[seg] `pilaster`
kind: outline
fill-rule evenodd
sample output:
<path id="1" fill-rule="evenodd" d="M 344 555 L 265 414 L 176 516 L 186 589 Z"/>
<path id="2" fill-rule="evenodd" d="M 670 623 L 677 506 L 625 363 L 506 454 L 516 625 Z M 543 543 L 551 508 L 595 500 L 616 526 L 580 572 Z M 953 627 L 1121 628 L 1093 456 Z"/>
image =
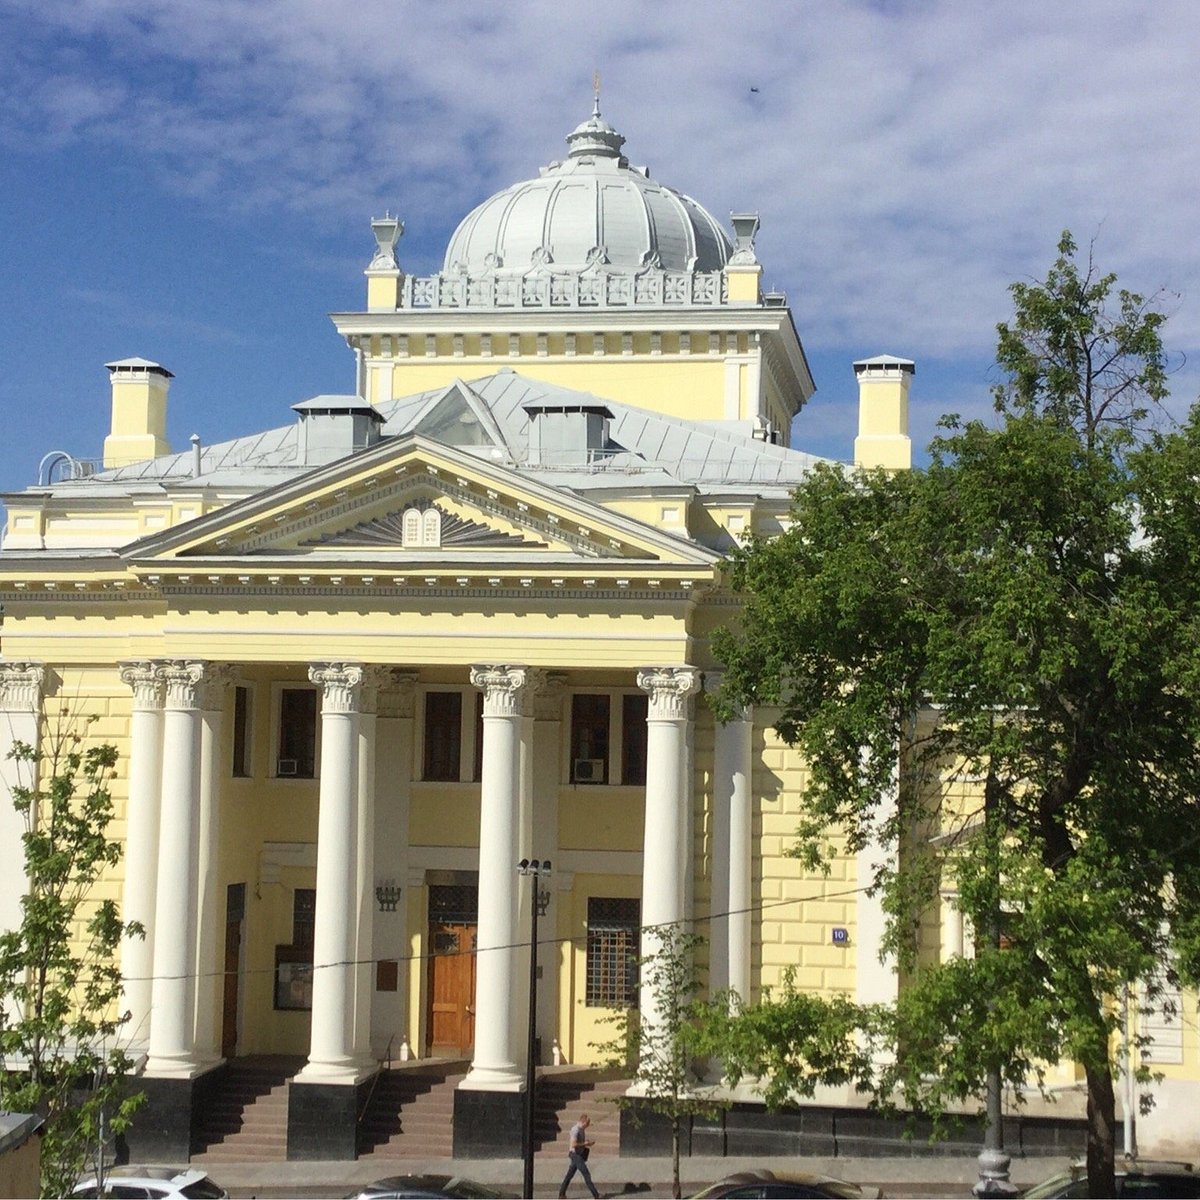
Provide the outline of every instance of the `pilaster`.
<path id="1" fill-rule="evenodd" d="M 198 923 L 196 953 L 196 1008 L 195 1037 L 197 1059 L 203 1062 L 215 1062 L 221 1058 L 221 1001 L 223 985 L 223 935 L 225 920 L 225 893 L 219 882 L 219 792 L 221 737 L 226 694 L 235 677 L 233 665 L 221 663 L 209 665 L 199 691 L 200 719 L 199 799 L 197 849 L 197 886 L 195 906 Z"/>
<path id="2" fill-rule="evenodd" d="M 752 796 L 751 792 L 753 719 L 751 711 L 740 708 L 728 722 L 717 722 L 715 730 L 713 774 L 713 870 L 710 945 L 710 990 L 714 993 L 727 989 L 748 1002 L 750 998 L 752 838 Z M 723 679 L 720 673 L 705 673 L 705 692 L 718 693 Z"/>
<path id="3" fill-rule="evenodd" d="M 0 662 L 0 846 L 6 847 L 11 862 L 24 861 L 20 850 L 26 826 L 25 818 L 13 807 L 14 790 L 36 788 L 38 779 L 37 761 L 18 760 L 8 757 L 16 744 L 22 743 L 31 747 L 36 754 L 39 744 L 41 696 L 45 677 L 43 664 L 32 661 Z M 27 890 L 25 870 L 13 867 L 0 877 L 0 932 L 17 928 L 22 920 L 21 899 Z"/>

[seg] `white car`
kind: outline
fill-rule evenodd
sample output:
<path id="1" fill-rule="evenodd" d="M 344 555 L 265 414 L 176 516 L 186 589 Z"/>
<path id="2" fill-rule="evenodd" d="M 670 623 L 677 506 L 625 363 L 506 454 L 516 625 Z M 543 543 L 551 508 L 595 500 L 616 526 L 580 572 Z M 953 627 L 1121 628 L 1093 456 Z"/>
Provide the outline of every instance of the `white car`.
<path id="1" fill-rule="evenodd" d="M 229 1194 L 199 1169 L 137 1166 L 115 1166 L 105 1173 L 103 1189 L 98 1186 L 95 1176 L 85 1179 L 72 1191 L 72 1198 L 103 1198 L 107 1200 L 156 1200 L 160 1198 L 185 1197 L 191 1200 L 221 1200 Z"/>

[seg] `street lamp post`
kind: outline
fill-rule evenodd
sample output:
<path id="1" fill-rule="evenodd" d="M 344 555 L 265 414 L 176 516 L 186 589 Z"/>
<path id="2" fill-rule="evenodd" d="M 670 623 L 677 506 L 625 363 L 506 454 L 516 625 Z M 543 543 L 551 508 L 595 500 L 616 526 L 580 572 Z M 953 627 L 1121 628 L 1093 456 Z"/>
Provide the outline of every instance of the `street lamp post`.
<path id="1" fill-rule="evenodd" d="M 551 874 L 550 860 L 522 859 L 518 864 L 518 874 L 531 877 L 531 927 L 526 1071 L 525 1120 L 523 1154 L 524 1161 L 523 1196 L 533 1196 L 535 1092 L 535 1057 L 537 1014 L 538 934 L 538 921 L 549 901 L 549 891 L 541 892 L 540 879 Z"/>

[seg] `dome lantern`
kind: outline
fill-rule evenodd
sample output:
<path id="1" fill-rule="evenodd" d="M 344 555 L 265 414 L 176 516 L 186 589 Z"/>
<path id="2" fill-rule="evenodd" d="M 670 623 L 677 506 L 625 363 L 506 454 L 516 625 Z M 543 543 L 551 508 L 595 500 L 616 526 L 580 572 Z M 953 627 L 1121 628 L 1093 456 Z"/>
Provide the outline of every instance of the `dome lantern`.
<path id="1" fill-rule="evenodd" d="M 592 115 L 578 126 L 565 138 L 569 146 L 569 157 L 576 158 L 588 155 L 594 155 L 621 160 L 622 165 L 627 165 L 627 160 L 623 159 L 621 149 L 626 139 L 601 117 L 599 106 L 599 98 L 597 94 Z"/>

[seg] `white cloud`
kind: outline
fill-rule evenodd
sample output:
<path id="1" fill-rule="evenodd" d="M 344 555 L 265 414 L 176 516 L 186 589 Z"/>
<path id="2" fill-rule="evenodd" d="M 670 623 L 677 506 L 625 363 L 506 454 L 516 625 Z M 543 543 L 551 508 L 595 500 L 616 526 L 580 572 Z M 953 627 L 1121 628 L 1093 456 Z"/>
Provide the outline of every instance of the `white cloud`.
<path id="1" fill-rule="evenodd" d="M 479 200 L 563 153 L 562 136 L 587 110 L 592 69 L 604 73 L 604 110 L 627 135 L 629 154 L 724 217 L 733 208 L 759 207 L 768 283 L 787 288 L 801 332 L 811 347 L 866 343 L 917 356 L 987 355 L 1010 279 L 1041 274 L 1065 225 L 1083 241 L 1099 232 L 1101 259 L 1135 287 L 1169 286 L 1183 294 L 1168 336 L 1187 347 L 1200 346 L 1200 238 L 1195 237 L 1195 195 L 1200 179 L 1200 97 L 1193 78 L 1200 47 L 1200 7 L 1180 0 L 1137 6 L 1114 0 L 1067 6 L 1032 3 L 770 4 L 753 18 L 719 0 L 655 4 L 612 0 L 594 13 L 560 2 L 410 5 L 364 0 L 350 10 L 318 0 L 212 0 L 198 7 L 165 0 L 0 0 L 0 13 L 20 50 L 0 100 L 0 138 L 14 146 L 85 144 L 146 165 L 159 187 L 222 209 L 295 214 L 328 229 L 361 223 L 386 205 L 400 206 L 410 232 L 402 248 L 419 271 L 436 267 L 447 226 Z"/>

